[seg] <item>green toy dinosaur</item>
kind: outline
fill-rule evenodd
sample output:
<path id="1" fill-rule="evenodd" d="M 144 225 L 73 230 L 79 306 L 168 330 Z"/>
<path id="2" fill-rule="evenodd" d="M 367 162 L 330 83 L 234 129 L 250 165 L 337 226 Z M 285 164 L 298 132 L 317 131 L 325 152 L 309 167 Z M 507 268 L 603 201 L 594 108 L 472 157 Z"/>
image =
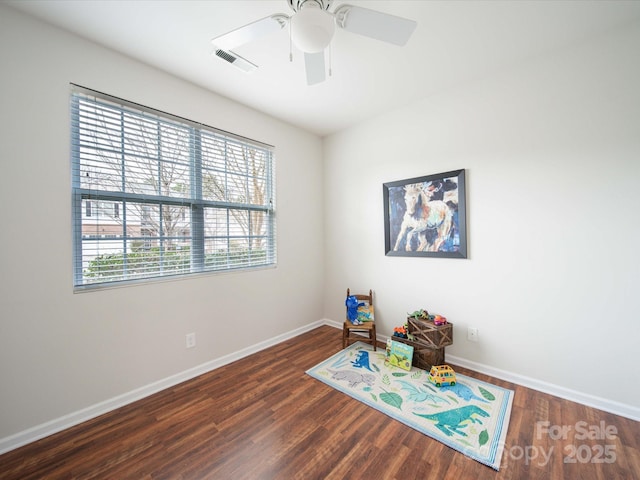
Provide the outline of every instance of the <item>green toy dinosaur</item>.
<path id="1" fill-rule="evenodd" d="M 427 319 L 429 316 L 428 311 L 424 309 L 419 309 L 421 310 L 417 310 L 412 313 L 407 313 L 408 317 L 411 317 L 415 319 Z"/>

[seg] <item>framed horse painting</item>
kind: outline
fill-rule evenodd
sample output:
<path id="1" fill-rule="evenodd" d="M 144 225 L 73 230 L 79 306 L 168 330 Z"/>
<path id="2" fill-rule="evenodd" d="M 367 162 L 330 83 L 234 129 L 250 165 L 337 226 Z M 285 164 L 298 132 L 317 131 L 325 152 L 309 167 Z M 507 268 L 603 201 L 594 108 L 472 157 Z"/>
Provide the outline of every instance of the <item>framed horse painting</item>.
<path id="1" fill-rule="evenodd" d="M 463 258 L 467 257 L 465 169 L 386 183 L 383 184 L 385 240 L 385 254 L 389 256 L 405 256 Z"/>

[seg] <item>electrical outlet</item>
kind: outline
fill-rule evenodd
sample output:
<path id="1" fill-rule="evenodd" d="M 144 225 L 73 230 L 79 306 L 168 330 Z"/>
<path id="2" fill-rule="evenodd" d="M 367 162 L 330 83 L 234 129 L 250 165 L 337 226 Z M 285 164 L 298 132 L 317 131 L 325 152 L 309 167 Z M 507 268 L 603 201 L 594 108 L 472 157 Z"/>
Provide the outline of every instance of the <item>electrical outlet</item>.
<path id="1" fill-rule="evenodd" d="M 194 333 L 189 333 L 187 334 L 186 335 L 186 348 L 192 348 L 196 346 L 196 334 Z"/>
<path id="2" fill-rule="evenodd" d="M 468 332 L 467 339 L 470 341 L 474 342 L 478 342 L 479 338 L 478 337 L 478 328 L 468 327 Z"/>

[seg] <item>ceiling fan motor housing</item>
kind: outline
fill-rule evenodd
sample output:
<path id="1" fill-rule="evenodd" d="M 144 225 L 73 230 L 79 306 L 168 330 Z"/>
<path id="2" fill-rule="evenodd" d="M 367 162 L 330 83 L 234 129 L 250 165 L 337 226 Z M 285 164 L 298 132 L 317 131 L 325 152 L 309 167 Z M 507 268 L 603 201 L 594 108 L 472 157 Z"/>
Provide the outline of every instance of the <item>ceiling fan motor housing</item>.
<path id="1" fill-rule="evenodd" d="M 323 10 L 328 10 L 333 0 L 288 0 L 290 7 L 296 12 L 300 11 L 304 4 L 315 4 Z"/>

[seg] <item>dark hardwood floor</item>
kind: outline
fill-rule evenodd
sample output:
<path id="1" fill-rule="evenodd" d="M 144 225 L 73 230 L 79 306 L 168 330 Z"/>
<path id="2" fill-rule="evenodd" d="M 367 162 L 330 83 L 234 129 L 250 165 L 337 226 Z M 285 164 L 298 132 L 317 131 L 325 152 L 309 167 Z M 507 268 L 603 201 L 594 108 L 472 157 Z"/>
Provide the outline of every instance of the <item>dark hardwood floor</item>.
<path id="1" fill-rule="evenodd" d="M 341 349 L 341 331 L 325 326 L 72 428 L 0 456 L 0 479 L 341 479 L 607 479 L 640 479 L 640 423 L 463 369 L 455 370 L 516 391 L 501 470 L 495 471 L 439 443 L 306 375 L 305 371 Z M 572 428 L 564 438 L 559 431 L 564 425 Z M 602 433 L 593 430 L 604 426 L 609 438 Z M 548 422 L 546 430 L 538 422 Z"/>

